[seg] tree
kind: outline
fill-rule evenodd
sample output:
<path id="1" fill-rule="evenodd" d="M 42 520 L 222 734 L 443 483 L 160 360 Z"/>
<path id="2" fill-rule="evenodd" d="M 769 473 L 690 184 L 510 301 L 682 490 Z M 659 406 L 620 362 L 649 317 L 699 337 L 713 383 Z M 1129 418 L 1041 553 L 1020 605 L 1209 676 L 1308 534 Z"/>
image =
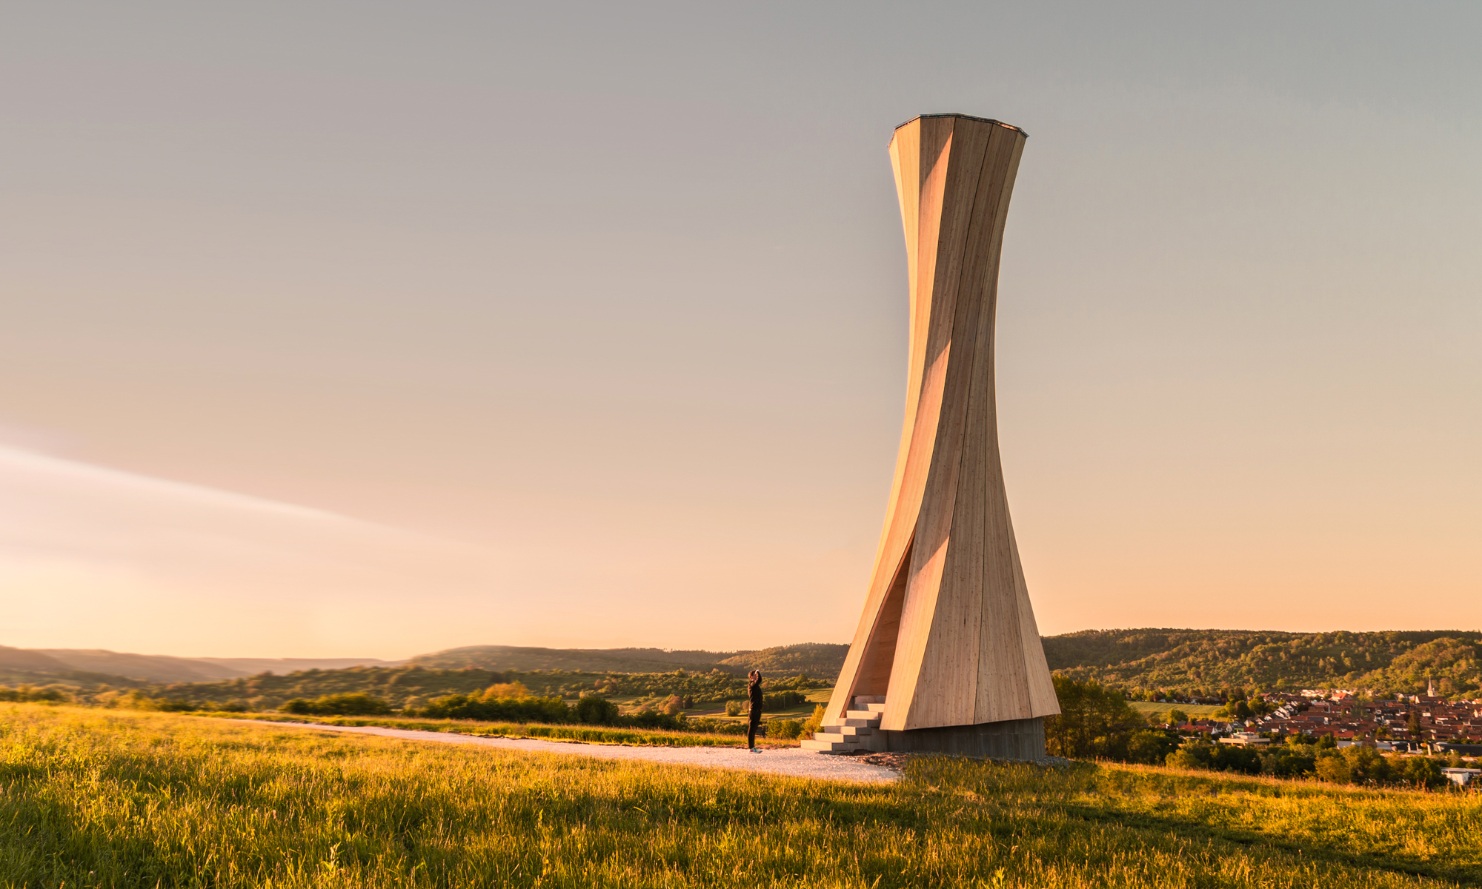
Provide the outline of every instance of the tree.
<path id="1" fill-rule="evenodd" d="M 826 707 L 821 704 L 815 706 L 813 713 L 802 725 L 800 731 L 800 736 L 804 736 L 811 737 L 821 728 L 826 711 Z"/>
<path id="2" fill-rule="evenodd" d="M 1148 764 L 1160 764 L 1165 762 L 1168 755 L 1179 747 L 1179 741 L 1176 735 L 1167 731 L 1151 729 L 1141 729 L 1132 733 L 1127 742 L 1127 758 L 1129 762 Z"/>
<path id="3" fill-rule="evenodd" d="M 595 694 L 588 693 L 581 696 L 575 708 L 577 718 L 581 723 L 596 724 L 610 724 L 617 721 L 619 713 L 617 705 Z"/>
<path id="4" fill-rule="evenodd" d="M 1395 770 L 1395 777 L 1419 788 L 1431 788 L 1443 785 L 1446 781 L 1440 767 L 1432 758 L 1415 756 L 1416 757 L 1405 757 Z"/>
<path id="5" fill-rule="evenodd" d="M 496 683 L 485 689 L 481 696 L 486 700 L 507 699 L 519 699 L 531 697 L 529 689 L 520 681 L 506 683 Z"/>
<path id="6" fill-rule="evenodd" d="M 1315 764 L 1315 770 L 1317 777 L 1321 780 L 1332 783 L 1349 783 L 1352 777 L 1351 769 L 1346 758 L 1335 751 L 1324 751 L 1318 755 Z"/>
<path id="7" fill-rule="evenodd" d="M 1130 706 L 1120 691 L 1106 688 L 1094 680 L 1080 681 L 1056 675 L 1053 680 L 1061 711 L 1060 715 L 1047 718 L 1045 727 L 1048 752 L 1065 757 L 1126 759 L 1132 733 L 1145 726 L 1144 722 Z"/>

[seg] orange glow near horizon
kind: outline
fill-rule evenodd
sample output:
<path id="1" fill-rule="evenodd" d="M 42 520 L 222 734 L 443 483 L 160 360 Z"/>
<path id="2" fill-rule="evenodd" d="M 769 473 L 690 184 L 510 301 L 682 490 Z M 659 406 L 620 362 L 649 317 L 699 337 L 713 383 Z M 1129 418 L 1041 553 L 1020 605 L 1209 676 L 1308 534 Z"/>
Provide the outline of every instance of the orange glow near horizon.
<path id="1" fill-rule="evenodd" d="M 333 11 L 192 8 L 156 20 L 105 7 L 80 17 L 42 5 L 6 14 L 0 76 L 7 156 L 0 188 L 0 645 L 225 656 L 400 656 L 468 644 L 737 649 L 850 638 L 864 598 L 900 436 L 908 322 L 900 216 L 884 145 L 895 122 L 934 108 L 1012 120 L 1030 133 L 1009 212 L 997 320 L 998 425 L 1014 528 L 1040 631 L 1143 626 L 1318 630 L 1482 628 L 1482 257 L 1482 115 L 1475 100 L 1482 69 L 1470 44 L 1482 12 L 1380 11 L 1337 23 L 1321 10 L 1286 10 L 1280 30 L 1195 8 L 1176 16 L 1087 7 L 1071 23 L 1049 8 L 944 10 L 931 35 L 907 35 L 885 18 L 824 11 L 698 10 L 684 20 L 596 8 L 578 22 L 546 9 L 448 11 L 436 22 L 408 9 Z"/>

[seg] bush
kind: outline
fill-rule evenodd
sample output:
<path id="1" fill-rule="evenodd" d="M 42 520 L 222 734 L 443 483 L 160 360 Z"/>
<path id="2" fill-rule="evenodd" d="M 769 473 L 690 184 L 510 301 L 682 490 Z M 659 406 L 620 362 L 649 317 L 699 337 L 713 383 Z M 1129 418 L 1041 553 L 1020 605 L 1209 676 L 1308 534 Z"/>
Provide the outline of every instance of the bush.
<path id="1" fill-rule="evenodd" d="M 614 717 L 618 724 L 641 728 L 677 730 L 687 727 L 685 719 L 682 714 L 676 715 L 671 715 L 663 713 L 651 708 L 646 708 L 638 712 L 624 716 Z"/>
<path id="2" fill-rule="evenodd" d="M 1315 757 L 1311 752 L 1283 745 L 1268 748 L 1260 753 L 1262 774 L 1283 778 L 1296 778 L 1312 774 L 1315 767 Z"/>
<path id="3" fill-rule="evenodd" d="M 15 688 L 0 686 L 0 701 L 19 702 L 61 703 L 73 700 L 72 692 L 56 687 L 35 687 L 27 685 L 22 685 Z"/>
<path id="4" fill-rule="evenodd" d="M 825 705 L 816 705 L 812 715 L 804 722 L 800 731 L 800 737 L 805 736 L 810 738 L 821 728 L 826 710 Z"/>
<path id="5" fill-rule="evenodd" d="M 1373 748 L 1362 746 L 1353 746 L 1344 749 L 1342 753 L 1348 762 L 1352 782 L 1359 784 L 1386 784 L 1390 778 L 1390 768 L 1387 760 Z"/>
<path id="6" fill-rule="evenodd" d="M 1446 780 L 1439 765 L 1435 760 L 1425 757 L 1416 756 L 1404 758 L 1393 771 L 1395 779 L 1420 788 L 1433 788 L 1446 785 Z"/>
<path id="7" fill-rule="evenodd" d="M 571 710 L 560 697 L 524 697 L 486 698 L 482 694 L 448 695 L 434 699 L 415 715 L 442 718 L 549 723 L 567 722 L 571 720 Z"/>
<path id="8" fill-rule="evenodd" d="M 725 703 L 725 714 L 729 717 L 737 717 L 743 715 L 745 702 L 737 700 L 730 700 Z"/>
<path id="9" fill-rule="evenodd" d="M 1211 769 L 1214 759 L 1214 745 L 1205 741 L 1199 740 L 1187 742 L 1175 751 L 1167 755 L 1165 762 L 1170 767 L 1188 769 Z"/>
<path id="10" fill-rule="evenodd" d="M 323 695 L 313 699 L 297 698 L 290 699 L 280 707 L 280 711 L 292 714 L 303 715 L 381 715 L 391 713 L 392 709 L 386 701 L 381 698 L 361 693 L 340 693 Z"/>
<path id="11" fill-rule="evenodd" d="M 802 720 L 790 719 L 779 719 L 767 723 L 767 735 L 771 737 L 790 740 L 799 738 L 802 732 L 804 723 Z"/>
<path id="12" fill-rule="evenodd" d="M 1315 773 L 1320 780 L 1332 783 L 1349 783 L 1352 777 L 1352 771 L 1346 758 L 1340 753 L 1333 751 L 1324 751 L 1317 756 L 1315 763 Z"/>
<path id="13" fill-rule="evenodd" d="M 502 699 L 516 699 L 527 698 L 531 696 L 529 689 L 522 682 L 494 683 L 484 690 L 482 697 L 487 700 Z"/>
<path id="14" fill-rule="evenodd" d="M 763 711 L 786 710 L 806 703 L 808 697 L 800 691 L 787 690 L 763 695 Z"/>
<path id="15" fill-rule="evenodd" d="M 1178 749 L 1180 743 L 1176 734 L 1169 731 L 1150 729 L 1142 729 L 1132 733 L 1127 742 L 1127 761 L 1145 764 L 1161 764 L 1165 762 L 1169 754 Z"/>
<path id="16" fill-rule="evenodd" d="M 575 708 L 575 715 L 579 722 L 590 724 L 613 724 L 618 721 L 619 711 L 617 706 L 599 695 L 588 693 L 581 696 Z"/>
<path id="17" fill-rule="evenodd" d="M 1261 771 L 1261 757 L 1254 748 L 1212 743 L 1204 740 L 1196 740 L 1185 743 L 1177 750 L 1167 756 L 1165 761 L 1170 767 L 1256 774 Z"/>

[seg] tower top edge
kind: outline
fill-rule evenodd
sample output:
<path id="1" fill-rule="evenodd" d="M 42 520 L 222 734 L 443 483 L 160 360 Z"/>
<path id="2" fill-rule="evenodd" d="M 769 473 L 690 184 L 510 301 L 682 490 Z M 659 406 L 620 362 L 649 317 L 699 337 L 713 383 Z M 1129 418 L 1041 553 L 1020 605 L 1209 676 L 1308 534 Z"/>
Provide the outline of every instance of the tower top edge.
<path id="1" fill-rule="evenodd" d="M 1027 139 L 1028 135 L 1022 128 L 999 120 L 958 113 L 931 113 L 917 115 L 894 128 L 898 130 L 920 120 L 951 118 L 967 120 L 999 126 L 1019 133 Z"/>

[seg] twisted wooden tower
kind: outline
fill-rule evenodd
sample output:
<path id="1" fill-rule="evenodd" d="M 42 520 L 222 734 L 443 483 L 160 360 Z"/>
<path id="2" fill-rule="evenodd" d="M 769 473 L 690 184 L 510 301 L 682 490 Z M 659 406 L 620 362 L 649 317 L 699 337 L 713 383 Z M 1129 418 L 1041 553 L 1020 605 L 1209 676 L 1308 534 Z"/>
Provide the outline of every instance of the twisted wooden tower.
<path id="1" fill-rule="evenodd" d="M 1060 712 L 1028 595 L 1009 515 L 997 438 L 994 363 L 994 325 L 999 258 L 1010 196 L 1026 133 L 1005 123 L 959 115 L 923 115 L 897 128 L 889 146 L 903 217 L 910 289 L 909 374 L 904 428 L 885 523 L 864 611 L 814 749 L 930 750 L 1017 759 L 1044 757 L 1043 717 Z"/>

